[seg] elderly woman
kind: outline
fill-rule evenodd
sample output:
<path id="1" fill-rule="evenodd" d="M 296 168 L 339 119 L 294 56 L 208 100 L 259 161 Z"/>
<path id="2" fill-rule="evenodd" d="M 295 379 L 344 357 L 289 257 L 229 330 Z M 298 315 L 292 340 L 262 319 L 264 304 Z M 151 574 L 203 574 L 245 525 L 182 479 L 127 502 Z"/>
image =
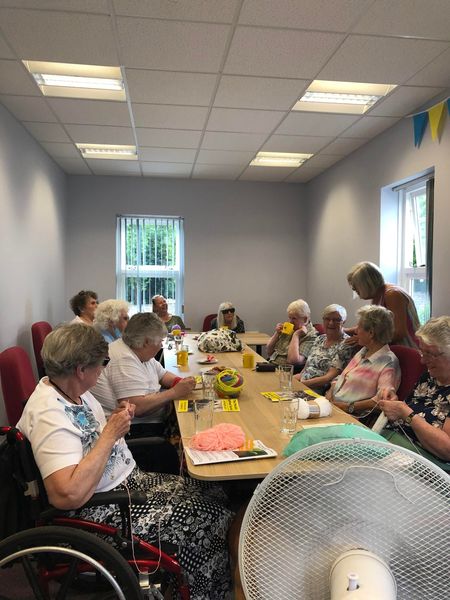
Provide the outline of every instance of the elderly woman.
<path id="1" fill-rule="evenodd" d="M 333 379 L 337 377 L 350 360 L 354 352 L 353 347 L 343 343 L 344 339 L 348 337 L 344 332 L 343 327 L 347 317 L 347 312 L 345 308 L 337 304 L 331 304 L 323 310 L 323 324 L 325 333 L 316 337 L 302 372 L 293 377 L 319 393 L 324 393 Z"/>
<path id="2" fill-rule="evenodd" d="M 432 318 L 416 332 L 423 361 L 428 370 L 419 380 L 406 402 L 399 401 L 394 391 L 389 389 L 383 390 L 383 399 L 379 404 L 390 423 L 380 433 L 392 442 L 422 454 L 448 472 L 450 472 L 450 316 L 444 316 L 436 318 Z"/>
<path id="3" fill-rule="evenodd" d="M 353 358 L 332 385 L 326 396 L 333 403 L 346 412 L 358 414 L 371 412 L 378 403 L 378 391 L 382 388 L 392 388 L 397 391 L 400 381 L 400 370 L 397 357 L 390 350 L 388 344 L 392 337 L 394 329 L 392 312 L 383 307 L 367 305 L 357 310 L 358 322 L 356 330 L 359 344 L 363 347 Z"/>
<path id="4" fill-rule="evenodd" d="M 152 309 L 155 314 L 158 315 L 165 325 L 168 332 L 170 332 L 174 326 L 178 326 L 182 330 L 186 329 L 185 325 L 183 321 L 179 316 L 170 314 L 168 311 L 168 305 L 167 301 L 164 296 L 160 295 L 156 295 L 152 297 Z"/>
<path id="5" fill-rule="evenodd" d="M 293 325 L 293 333 L 283 333 L 283 323 L 277 324 L 273 335 L 266 346 L 267 354 L 271 363 L 278 365 L 290 364 L 295 365 L 303 365 L 310 353 L 314 342 L 317 336 L 317 332 L 310 321 L 310 309 L 307 303 L 301 298 L 290 303 L 287 308 L 287 314 L 289 322 Z"/>
<path id="6" fill-rule="evenodd" d="M 120 489 L 140 490 L 147 494 L 147 503 L 142 506 L 131 506 L 131 516 L 139 536 L 158 546 L 158 539 L 178 545 L 177 557 L 187 576 L 192 600 L 219 599 L 228 598 L 230 584 L 226 538 L 232 514 L 222 503 L 223 498 L 220 488 L 206 485 L 197 481 L 172 475 L 145 473 L 139 470 L 123 438 L 127 434 L 134 411 L 133 404 L 126 404 L 114 410 L 107 422 L 101 407 L 89 391 L 108 362 L 108 344 L 95 329 L 76 324 L 62 326 L 48 335 L 43 346 L 42 355 L 48 377 L 41 379 L 26 405 L 18 426 L 29 440 L 51 504 L 62 510 L 77 510 L 96 492 Z M 79 510 L 82 517 L 117 526 L 121 520 L 119 512 L 114 505 Z"/>
<path id="7" fill-rule="evenodd" d="M 128 313 L 128 304 L 126 301 L 114 299 L 106 300 L 98 304 L 94 320 L 94 325 L 100 332 L 108 343 L 110 343 L 120 338 L 128 323 L 129 318 Z"/>
<path id="8" fill-rule="evenodd" d="M 236 310 L 232 302 L 227 301 L 221 303 L 218 310 L 217 317 L 212 320 L 211 325 L 211 329 L 219 329 L 223 327 L 227 328 L 237 333 L 245 333 L 245 326 L 243 320 L 236 315 Z"/>
<path id="9" fill-rule="evenodd" d="M 94 318 L 98 303 L 98 296 L 96 292 L 89 290 L 82 290 L 70 299 L 70 305 L 73 312 L 76 316 L 70 323 L 83 323 L 92 326 L 94 322 Z"/>
<path id="10" fill-rule="evenodd" d="M 394 314 L 394 331 L 391 343 L 417 348 L 417 339 L 415 333 L 420 325 L 414 301 L 402 288 L 386 282 L 378 266 L 370 262 L 360 262 L 352 267 L 347 276 L 348 283 L 361 299 L 372 299 L 372 304 L 386 307 Z M 355 333 L 351 329 L 347 333 Z"/>

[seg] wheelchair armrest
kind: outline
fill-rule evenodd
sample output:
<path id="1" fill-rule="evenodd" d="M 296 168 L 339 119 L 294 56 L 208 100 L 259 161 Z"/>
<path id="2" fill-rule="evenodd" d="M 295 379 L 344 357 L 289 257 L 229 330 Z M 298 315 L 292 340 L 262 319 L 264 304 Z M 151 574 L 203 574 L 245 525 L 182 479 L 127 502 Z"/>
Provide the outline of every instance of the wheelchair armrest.
<path id="1" fill-rule="evenodd" d="M 91 507 L 115 504 L 122 508 L 129 506 L 129 496 L 126 490 L 113 490 L 105 492 L 100 492 L 93 495 L 80 509 Z M 68 515 L 66 514 L 70 511 L 58 509 L 52 506 L 50 506 L 42 511 L 39 516 L 42 520 L 47 521 L 57 516 Z M 145 493 L 140 491 L 131 491 L 130 494 L 132 504 L 145 504 L 147 497 Z"/>
<path id="2" fill-rule="evenodd" d="M 126 443 L 129 448 L 143 446 L 154 446 L 162 444 L 167 442 L 166 438 L 159 436 L 155 436 L 153 437 L 146 437 L 126 438 Z"/>

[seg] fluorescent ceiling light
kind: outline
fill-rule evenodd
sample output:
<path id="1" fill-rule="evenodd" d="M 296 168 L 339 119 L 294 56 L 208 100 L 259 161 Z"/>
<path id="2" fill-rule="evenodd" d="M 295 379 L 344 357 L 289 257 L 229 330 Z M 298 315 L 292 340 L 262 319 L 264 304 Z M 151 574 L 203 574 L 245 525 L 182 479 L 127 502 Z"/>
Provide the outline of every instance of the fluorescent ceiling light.
<path id="1" fill-rule="evenodd" d="M 76 145 L 84 158 L 91 159 L 104 159 L 127 160 L 137 160 L 137 155 L 136 146 L 99 144 L 89 144 L 77 143 Z"/>
<path id="2" fill-rule="evenodd" d="M 120 67 L 111 67 L 92 65 L 84 65 L 64 63 L 56 63 L 37 61 L 26 61 L 22 62 L 30 73 L 31 73 L 42 92 L 46 96 L 96 99 L 125 101 L 126 97 L 122 75 Z"/>
<path id="3" fill-rule="evenodd" d="M 258 152 L 255 158 L 250 163 L 251 166 L 281 167 L 289 167 L 294 168 L 298 167 L 313 155 L 311 154 L 288 153 L 276 152 Z"/>
<path id="4" fill-rule="evenodd" d="M 369 110 L 373 105 L 390 92 L 397 86 L 388 84 L 374 84 L 315 80 L 308 88 L 304 94 L 295 105 L 292 110 L 296 111 L 329 112 L 353 114 L 363 114 Z"/>

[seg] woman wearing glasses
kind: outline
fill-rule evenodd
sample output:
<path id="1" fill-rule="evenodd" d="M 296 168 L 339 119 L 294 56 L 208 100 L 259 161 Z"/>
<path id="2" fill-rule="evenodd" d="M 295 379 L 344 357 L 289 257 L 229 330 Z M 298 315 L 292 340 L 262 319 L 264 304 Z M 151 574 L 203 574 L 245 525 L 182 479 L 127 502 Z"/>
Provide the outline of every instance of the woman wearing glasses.
<path id="1" fill-rule="evenodd" d="M 332 304 L 323 309 L 323 324 L 325 333 L 316 337 L 306 361 L 305 365 L 301 372 L 293 377 L 319 393 L 324 393 L 333 379 L 337 377 L 350 360 L 355 351 L 353 347 L 343 343 L 345 339 L 349 337 L 344 331 L 343 327 L 347 317 L 347 311 L 342 305 Z"/>
<path id="2" fill-rule="evenodd" d="M 245 328 L 243 320 L 236 315 L 236 310 L 232 302 L 226 301 L 228 302 L 222 302 L 219 306 L 217 317 L 212 320 L 211 325 L 211 329 L 227 328 L 237 333 L 245 333 Z"/>
<path id="3" fill-rule="evenodd" d="M 128 312 L 128 304 L 125 300 L 110 299 L 100 303 L 97 307 L 94 320 L 94 326 L 103 336 L 106 341 L 110 343 L 122 337 L 122 334 L 126 327 L 129 319 Z"/>
<path id="4" fill-rule="evenodd" d="M 423 455 L 450 473 L 450 316 L 442 316 L 430 320 L 416 332 L 423 363 L 427 369 L 418 382 L 406 402 L 400 401 L 393 390 L 387 389 L 382 390 L 383 399 L 379 405 L 390 423 L 380 432 L 388 440 Z"/>

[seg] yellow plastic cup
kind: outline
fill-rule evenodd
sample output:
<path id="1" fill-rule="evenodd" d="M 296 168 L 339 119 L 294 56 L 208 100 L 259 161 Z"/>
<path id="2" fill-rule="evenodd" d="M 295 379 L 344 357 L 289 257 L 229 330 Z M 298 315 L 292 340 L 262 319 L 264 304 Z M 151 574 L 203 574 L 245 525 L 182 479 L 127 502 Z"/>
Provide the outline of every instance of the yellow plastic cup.
<path id="1" fill-rule="evenodd" d="M 289 335 L 293 333 L 294 327 L 294 325 L 290 322 L 284 322 L 283 325 L 282 329 L 282 333 L 285 334 Z"/>
<path id="2" fill-rule="evenodd" d="M 255 367 L 255 356 L 253 353 L 249 352 L 244 352 L 242 356 L 243 366 L 243 368 L 254 369 Z"/>

